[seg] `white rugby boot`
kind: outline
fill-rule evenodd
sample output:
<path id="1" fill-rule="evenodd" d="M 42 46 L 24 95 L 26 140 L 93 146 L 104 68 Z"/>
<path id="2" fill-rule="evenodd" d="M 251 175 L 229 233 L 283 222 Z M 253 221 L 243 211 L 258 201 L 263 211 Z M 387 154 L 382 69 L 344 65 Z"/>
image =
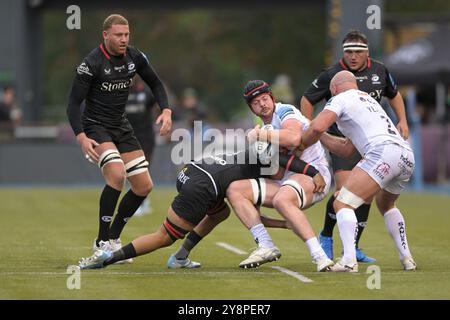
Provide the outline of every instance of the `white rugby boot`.
<path id="1" fill-rule="evenodd" d="M 265 263 L 273 261 L 277 261 L 281 256 L 281 252 L 277 247 L 269 248 L 263 247 L 261 246 L 254 250 L 247 259 L 246 259 L 239 264 L 239 267 L 244 268 L 256 268 Z"/>

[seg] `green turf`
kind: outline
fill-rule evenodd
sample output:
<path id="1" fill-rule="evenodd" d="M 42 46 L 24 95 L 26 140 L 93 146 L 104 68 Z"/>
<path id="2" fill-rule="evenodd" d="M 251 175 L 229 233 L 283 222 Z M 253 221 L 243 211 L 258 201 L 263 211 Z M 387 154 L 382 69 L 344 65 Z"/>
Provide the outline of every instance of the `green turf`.
<path id="1" fill-rule="evenodd" d="M 81 289 L 69 290 L 66 285 L 69 276 L 66 272 L 67 265 L 76 264 L 79 257 L 91 255 L 91 246 L 97 230 L 97 209 L 99 190 L 93 189 L 0 189 L 0 201 L 1 205 L 0 224 L 2 231 L 0 235 L 0 299 L 279 299 L 450 299 L 450 232 L 450 197 L 419 194 L 403 194 L 398 204 L 406 218 L 409 244 L 420 269 L 414 273 L 402 271 L 393 243 L 385 230 L 383 220 L 373 207 L 361 245 L 368 254 L 378 259 L 376 264 L 381 270 L 381 289 L 369 290 L 366 285 L 369 276 L 366 272 L 367 265 L 360 263 L 360 273 L 353 274 L 316 273 L 305 245 L 288 230 L 269 230 L 283 255 L 280 261 L 267 264 L 256 270 L 243 270 L 236 266 L 247 256 L 241 256 L 217 246 L 216 242 L 225 242 L 248 252 L 255 246 L 250 234 L 233 215 L 202 241 L 190 257 L 203 263 L 203 268 L 195 270 L 168 270 L 165 265 L 168 256 L 180 243 L 136 259 L 133 265 L 114 265 L 105 269 L 81 271 Z M 151 195 L 154 213 L 132 219 L 125 229 L 121 240 L 127 242 L 140 235 L 152 232 L 159 227 L 174 194 L 172 189 L 155 189 Z M 321 229 L 325 201 L 308 210 L 308 215 L 316 231 Z M 281 266 L 299 273 L 313 280 L 313 283 L 305 283 L 272 268 L 272 266 Z M 335 255 L 341 251 L 337 229 L 335 235 Z"/>

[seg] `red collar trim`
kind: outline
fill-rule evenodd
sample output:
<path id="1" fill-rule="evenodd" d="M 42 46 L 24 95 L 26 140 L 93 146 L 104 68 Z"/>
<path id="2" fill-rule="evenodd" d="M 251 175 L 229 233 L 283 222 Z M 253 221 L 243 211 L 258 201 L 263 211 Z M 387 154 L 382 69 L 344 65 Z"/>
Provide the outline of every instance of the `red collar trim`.
<path id="1" fill-rule="evenodd" d="M 103 44 L 99 44 L 101 45 L 99 46 L 101 50 L 105 56 L 108 60 L 112 60 L 111 59 L 109 55 L 103 46 Z"/>

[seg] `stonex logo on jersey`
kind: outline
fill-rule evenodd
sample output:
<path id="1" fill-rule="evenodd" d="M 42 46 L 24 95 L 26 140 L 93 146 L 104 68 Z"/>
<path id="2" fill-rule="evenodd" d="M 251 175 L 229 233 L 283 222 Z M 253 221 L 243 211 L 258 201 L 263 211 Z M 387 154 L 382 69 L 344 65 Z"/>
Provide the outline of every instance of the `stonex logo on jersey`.
<path id="1" fill-rule="evenodd" d="M 120 82 L 115 83 L 107 82 L 103 82 L 101 86 L 101 90 L 103 91 L 107 91 L 109 92 L 117 90 L 123 90 L 127 89 L 131 86 L 133 77 L 128 79 L 128 80 Z"/>

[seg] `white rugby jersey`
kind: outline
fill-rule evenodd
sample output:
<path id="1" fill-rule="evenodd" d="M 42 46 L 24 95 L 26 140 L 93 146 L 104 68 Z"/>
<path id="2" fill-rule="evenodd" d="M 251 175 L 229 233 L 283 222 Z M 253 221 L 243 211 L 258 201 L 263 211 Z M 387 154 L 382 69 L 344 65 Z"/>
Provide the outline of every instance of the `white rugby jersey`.
<path id="1" fill-rule="evenodd" d="M 295 106 L 288 104 L 276 103 L 271 123 L 272 126 L 277 130 L 281 129 L 284 122 L 290 119 L 295 119 L 301 122 L 304 131 L 308 128 L 310 121 L 305 117 L 301 113 Z M 329 166 L 324 149 L 320 141 L 319 141 L 304 150 L 300 158 L 302 160 L 313 165 L 317 164 Z"/>
<path id="2" fill-rule="evenodd" d="M 379 103 L 371 97 L 368 93 L 355 89 L 351 89 L 341 93 L 329 100 L 323 110 L 329 110 L 337 114 L 338 118 L 336 122 L 339 129 L 344 135 L 350 139 L 361 155 L 365 154 L 377 145 L 389 143 L 396 143 L 410 150 L 411 149 L 407 141 L 402 138 L 396 128 Z"/>

